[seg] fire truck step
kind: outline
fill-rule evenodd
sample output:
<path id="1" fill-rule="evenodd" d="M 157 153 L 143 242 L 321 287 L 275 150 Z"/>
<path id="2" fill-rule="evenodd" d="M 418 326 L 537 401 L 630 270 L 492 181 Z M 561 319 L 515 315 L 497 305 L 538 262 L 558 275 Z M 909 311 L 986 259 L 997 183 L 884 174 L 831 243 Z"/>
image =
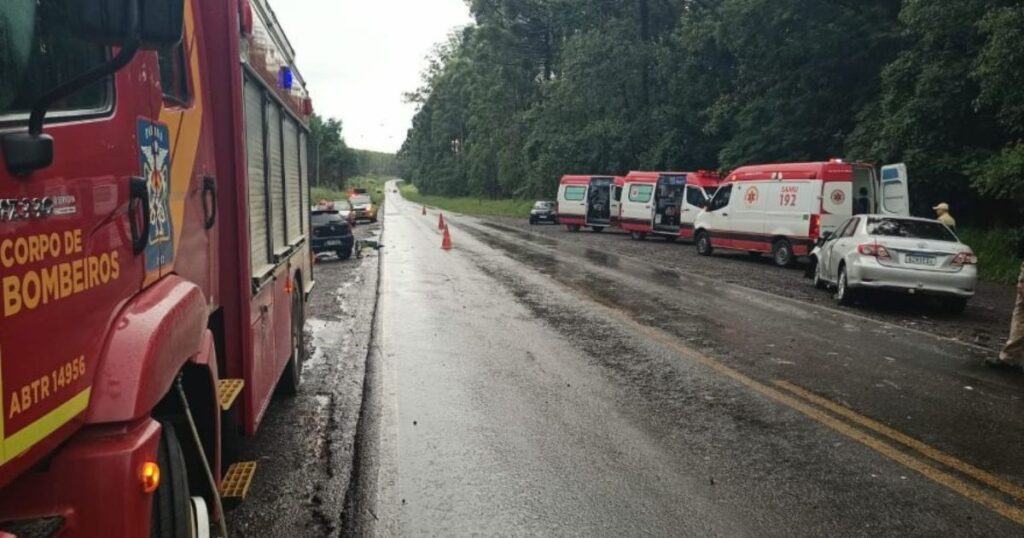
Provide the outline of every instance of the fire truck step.
<path id="1" fill-rule="evenodd" d="M 227 503 L 239 503 L 245 500 L 247 496 L 256 471 L 257 462 L 253 461 L 248 462 L 238 462 L 231 465 L 222 480 L 220 490 L 222 499 Z"/>
<path id="2" fill-rule="evenodd" d="M 245 383 L 243 379 L 222 379 L 218 381 L 218 394 L 219 404 L 222 410 L 226 412 L 231 408 L 244 387 Z"/>

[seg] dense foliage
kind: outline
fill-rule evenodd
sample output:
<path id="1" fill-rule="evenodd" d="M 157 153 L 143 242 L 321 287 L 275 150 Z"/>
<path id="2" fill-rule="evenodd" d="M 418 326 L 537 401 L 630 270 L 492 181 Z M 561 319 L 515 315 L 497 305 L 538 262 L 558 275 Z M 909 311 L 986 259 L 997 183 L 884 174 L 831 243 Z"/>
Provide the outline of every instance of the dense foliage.
<path id="1" fill-rule="evenodd" d="M 475 22 L 438 47 L 424 75 L 424 85 L 408 97 L 420 106 L 399 157 L 403 173 L 425 194 L 493 197 L 524 196 L 550 197 L 560 175 L 567 173 L 622 173 L 631 169 L 730 169 L 746 163 L 824 159 L 837 156 L 880 163 L 904 160 L 910 166 L 916 213 L 947 200 L 965 217 L 998 214 L 1017 218 L 1024 185 L 1024 4 L 1009 0 L 469 0 Z"/>
<path id="2" fill-rule="evenodd" d="M 341 121 L 333 118 L 326 119 L 314 114 L 310 122 L 311 129 L 307 164 L 310 171 L 310 182 L 315 187 L 343 190 L 347 187 L 350 179 L 359 176 L 383 176 L 388 177 L 397 175 L 398 168 L 395 154 L 349 148 L 343 138 Z"/>

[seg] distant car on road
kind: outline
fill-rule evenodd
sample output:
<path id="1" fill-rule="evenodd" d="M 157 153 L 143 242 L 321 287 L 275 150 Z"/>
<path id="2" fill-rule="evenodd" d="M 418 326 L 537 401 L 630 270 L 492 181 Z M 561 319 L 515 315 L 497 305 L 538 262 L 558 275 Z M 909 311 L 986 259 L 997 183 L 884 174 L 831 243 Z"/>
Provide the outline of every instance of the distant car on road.
<path id="1" fill-rule="evenodd" d="M 961 313 L 975 293 L 977 281 L 977 258 L 970 247 L 962 243 L 948 227 L 935 220 L 883 215 L 861 215 L 850 218 L 839 226 L 835 232 L 822 239 L 812 253 L 812 263 L 816 264 L 813 275 L 815 286 L 821 289 L 834 288 L 837 302 L 846 305 L 851 304 L 862 290 L 877 290 L 939 297 L 950 312 Z"/>
<path id="2" fill-rule="evenodd" d="M 351 224 L 336 210 L 316 210 L 311 213 L 311 223 L 312 235 L 311 244 L 313 252 L 317 254 L 327 252 L 333 252 L 342 260 L 350 258 L 353 252 L 354 240 Z"/>
<path id="3" fill-rule="evenodd" d="M 350 196 L 349 200 L 354 208 L 355 212 L 355 220 L 368 220 L 371 222 L 376 222 L 378 217 L 378 212 L 377 207 L 373 204 L 372 199 L 369 194 L 357 192 Z"/>
<path id="4" fill-rule="evenodd" d="M 558 223 L 556 202 L 551 201 L 537 201 L 531 210 L 529 220 L 530 224 L 533 225 L 542 222 L 549 222 L 554 224 Z"/>
<path id="5" fill-rule="evenodd" d="M 356 214 L 354 206 L 347 200 L 336 200 L 331 203 L 331 209 L 338 211 L 341 216 L 353 226 L 356 224 Z"/>

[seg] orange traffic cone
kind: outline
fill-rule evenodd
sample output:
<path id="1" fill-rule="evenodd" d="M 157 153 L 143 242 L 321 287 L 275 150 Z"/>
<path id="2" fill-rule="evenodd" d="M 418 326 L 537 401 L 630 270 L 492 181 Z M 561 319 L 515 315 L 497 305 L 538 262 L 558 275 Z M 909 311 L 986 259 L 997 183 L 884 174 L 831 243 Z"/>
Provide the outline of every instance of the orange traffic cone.
<path id="1" fill-rule="evenodd" d="M 421 214 L 425 216 L 426 215 L 427 215 L 426 207 L 424 206 L 422 206 L 422 212 Z"/>
<path id="2" fill-rule="evenodd" d="M 443 213 L 439 213 L 438 228 L 439 230 L 443 230 L 446 226 L 445 219 L 444 221 Z"/>
<path id="3" fill-rule="evenodd" d="M 444 227 L 444 233 L 443 237 L 442 246 L 441 245 L 442 250 L 452 250 L 452 242 L 449 230 L 446 224 Z"/>

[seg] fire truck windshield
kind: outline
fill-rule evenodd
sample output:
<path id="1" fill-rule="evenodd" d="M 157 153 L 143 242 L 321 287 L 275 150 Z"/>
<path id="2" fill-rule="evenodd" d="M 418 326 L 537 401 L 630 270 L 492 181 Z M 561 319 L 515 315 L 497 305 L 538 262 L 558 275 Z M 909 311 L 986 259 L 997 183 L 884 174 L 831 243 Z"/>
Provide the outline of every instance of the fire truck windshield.
<path id="1" fill-rule="evenodd" d="M 72 8 L 74 0 L 3 0 L 0 4 L 0 118 L 8 120 L 13 116 L 26 116 L 36 98 L 43 93 L 83 73 L 106 60 L 106 51 L 104 47 L 77 39 L 73 27 Z M 109 107 L 110 86 L 109 81 L 94 84 L 82 91 L 54 104 L 50 109 L 57 116 L 71 112 L 95 113 Z"/>

